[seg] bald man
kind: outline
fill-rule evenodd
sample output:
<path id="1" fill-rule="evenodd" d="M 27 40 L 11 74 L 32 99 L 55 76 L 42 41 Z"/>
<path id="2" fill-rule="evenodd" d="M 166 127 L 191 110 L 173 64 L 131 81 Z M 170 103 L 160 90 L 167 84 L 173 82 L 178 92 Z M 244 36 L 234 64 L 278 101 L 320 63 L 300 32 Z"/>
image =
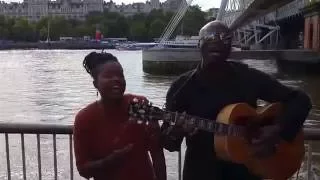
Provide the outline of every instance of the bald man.
<path id="1" fill-rule="evenodd" d="M 247 103 L 254 107 L 257 107 L 257 100 L 260 99 L 270 102 L 282 102 L 285 108 L 283 112 L 277 119 L 277 124 L 267 132 L 263 132 L 262 136 L 254 142 L 255 151 L 256 155 L 269 155 L 281 138 L 287 141 L 293 140 L 301 128 L 311 108 L 311 103 L 309 97 L 303 92 L 283 85 L 275 79 L 264 73 L 252 68 L 238 62 L 227 61 L 231 51 L 231 46 L 232 36 L 230 30 L 221 21 L 212 21 L 205 25 L 199 32 L 200 39 L 199 44 L 202 60 L 200 64 L 193 70 L 182 75 L 176 80 L 172 84 L 167 93 L 166 102 L 166 108 L 171 111 L 184 112 L 191 115 L 214 120 L 219 112 L 225 105 L 241 102 Z M 261 178 L 251 173 L 244 165 L 236 164 L 219 159 L 215 154 L 213 133 L 202 131 L 195 131 L 191 134 L 185 129 L 179 126 L 171 126 L 167 123 L 163 123 L 162 127 L 164 147 L 171 152 L 180 150 L 181 142 L 185 136 L 187 146 L 183 174 L 183 180 L 260 180 Z"/>

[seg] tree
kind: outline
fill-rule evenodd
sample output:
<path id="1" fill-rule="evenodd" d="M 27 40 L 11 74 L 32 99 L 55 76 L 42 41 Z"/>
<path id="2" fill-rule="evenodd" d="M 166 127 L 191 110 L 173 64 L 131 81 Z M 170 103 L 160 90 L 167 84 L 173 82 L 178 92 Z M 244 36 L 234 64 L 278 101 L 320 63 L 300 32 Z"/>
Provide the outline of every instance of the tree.
<path id="1" fill-rule="evenodd" d="M 147 30 L 144 23 L 140 22 L 136 22 L 132 24 L 130 30 L 131 38 L 136 41 L 145 41 L 147 40 L 146 33 L 147 35 Z"/>
<path id="2" fill-rule="evenodd" d="M 18 20 L 17 18 L 12 28 L 12 33 L 14 41 L 15 40 L 29 41 L 33 40 L 33 34 L 34 30 L 32 25 L 28 23 L 28 20 L 24 18 L 19 18 Z"/>
<path id="3" fill-rule="evenodd" d="M 206 23 L 206 16 L 205 12 L 201 11 L 201 10 L 199 6 L 190 6 L 188 10 L 182 20 L 179 24 L 179 27 L 183 26 L 183 31 L 184 35 L 197 35 L 202 26 Z"/>
<path id="4" fill-rule="evenodd" d="M 0 39 L 7 39 L 9 35 L 9 31 L 8 30 L 5 16 L 1 15 L 0 16 Z"/>
<path id="5" fill-rule="evenodd" d="M 166 26 L 164 22 L 164 21 L 159 18 L 157 19 L 155 19 L 150 25 L 149 31 L 148 35 L 149 33 L 149 38 L 159 38 L 164 30 Z"/>
<path id="6" fill-rule="evenodd" d="M 72 36 L 73 34 L 74 33 L 72 28 L 71 25 L 68 20 L 61 16 L 57 17 L 55 17 L 50 20 L 50 36 L 51 40 L 57 40 L 61 37 L 66 36 Z"/>
<path id="7" fill-rule="evenodd" d="M 6 24 L 6 20 L 5 16 L 1 15 L 0 16 L 0 27 L 4 27 Z"/>
<path id="8" fill-rule="evenodd" d="M 48 33 L 48 29 L 46 27 L 42 27 L 39 31 L 40 40 L 46 40 L 47 38 Z"/>
<path id="9" fill-rule="evenodd" d="M 63 17 L 45 17 L 36 23 L 29 22 L 23 18 L 17 18 L 17 19 L 0 16 L 0 39 L 8 39 L 20 41 L 29 41 L 46 40 L 48 31 L 48 24 L 50 24 L 50 40 L 57 40 L 62 36 L 67 36 L 78 37 L 89 36 L 93 37 L 97 28 L 99 28 L 105 37 L 126 37 L 133 40 L 140 41 L 150 41 L 154 38 L 159 38 L 164 31 L 170 20 L 174 16 L 174 12 L 165 12 L 162 10 L 153 9 L 149 14 L 138 13 L 130 17 L 126 17 L 119 13 L 104 11 L 103 13 L 99 12 L 89 13 L 84 22 L 72 19 L 66 19 Z M 184 35 L 197 35 L 199 30 L 206 22 L 206 14 L 197 6 L 190 6 L 187 12 L 173 34 L 173 37 L 181 32 L 182 26 Z"/>

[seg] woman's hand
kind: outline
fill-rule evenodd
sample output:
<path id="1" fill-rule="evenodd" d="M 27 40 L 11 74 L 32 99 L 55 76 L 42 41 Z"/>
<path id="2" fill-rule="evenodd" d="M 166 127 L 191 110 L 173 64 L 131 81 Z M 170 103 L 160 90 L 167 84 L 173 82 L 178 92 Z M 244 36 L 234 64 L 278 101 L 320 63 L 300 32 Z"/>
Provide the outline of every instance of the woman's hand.
<path id="1" fill-rule="evenodd" d="M 133 144 L 129 144 L 124 147 L 123 148 L 114 150 L 111 154 L 106 157 L 105 160 L 106 163 L 116 160 L 120 159 L 130 152 L 132 150 L 133 146 Z"/>

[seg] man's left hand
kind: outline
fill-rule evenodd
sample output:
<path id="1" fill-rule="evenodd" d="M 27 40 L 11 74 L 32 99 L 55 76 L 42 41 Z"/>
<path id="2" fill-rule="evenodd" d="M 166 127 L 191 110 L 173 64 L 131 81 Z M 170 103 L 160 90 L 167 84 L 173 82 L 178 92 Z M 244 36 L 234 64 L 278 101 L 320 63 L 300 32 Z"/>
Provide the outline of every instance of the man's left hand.
<path id="1" fill-rule="evenodd" d="M 279 144 L 280 140 L 280 127 L 277 125 L 271 125 L 273 126 L 268 126 L 262 127 L 259 134 L 260 134 L 258 138 L 253 138 L 251 144 L 253 148 L 253 153 L 255 156 L 263 158 L 263 157 L 267 157 L 273 155 L 276 151 L 277 145 Z"/>

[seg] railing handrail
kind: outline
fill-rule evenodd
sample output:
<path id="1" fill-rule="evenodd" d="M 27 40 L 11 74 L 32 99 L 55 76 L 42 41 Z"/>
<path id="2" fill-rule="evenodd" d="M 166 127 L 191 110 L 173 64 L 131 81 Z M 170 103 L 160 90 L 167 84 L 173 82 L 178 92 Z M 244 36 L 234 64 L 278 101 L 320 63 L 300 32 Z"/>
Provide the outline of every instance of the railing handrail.
<path id="1" fill-rule="evenodd" d="M 305 140 L 313 140 L 317 141 L 320 140 L 320 128 L 304 128 L 304 136 Z"/>
<path id="2" fill-rule="evenodd" d="M 28 123 L 0 123 L 0 133 L 21 134 L 19 133 L 30 134 L 72 134 L 73 132 L 73 125 L 59 124 L 48 124 L 40 123 L 42 124 Z M 315 128 L 307 127 L 309 128 L 304 128 L 304 132 L 305 140 L 320 140 L 320 128 Z"/>
<path id="3" fill-rule="evenodd" d="M 27 134 L 73 134 L 73 123 L 72 125 L 60 124 L 51 124 L 37 123 L 39 124 L 31 123 L 0 123 L 0 135 L 1 133 L 18 134 L 22 133 Z"/>

